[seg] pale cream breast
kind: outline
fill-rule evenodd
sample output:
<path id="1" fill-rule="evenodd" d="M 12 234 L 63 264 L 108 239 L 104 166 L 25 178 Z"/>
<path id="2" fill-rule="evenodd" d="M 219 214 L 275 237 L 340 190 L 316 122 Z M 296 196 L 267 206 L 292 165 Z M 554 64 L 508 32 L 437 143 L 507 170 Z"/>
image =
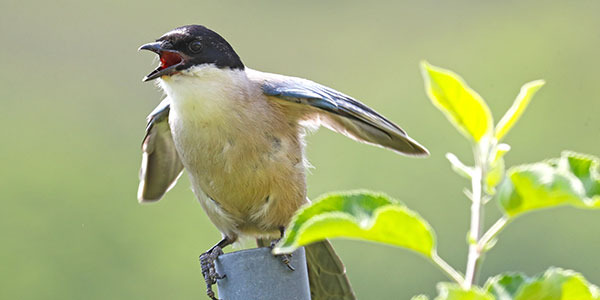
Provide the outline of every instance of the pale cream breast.
<path id="1" fill-rule="evenodd" d="M 225 70 L 210 66 L 193 68 L 185 73 L 164 78 L 160 82 L 161 87 L 171 99 L 171 109 L 169 120 L 176 146 L 183 163 L 190 176 L 197 196 L 213 223 L 225 234 L 273 235 L 280 226 L 285 226 L 297 208 L 306 201 L 303 149 L 301 130 L 292 114 L 286 112 L 287 108 L 265 98 L 257 82 L 248 79 L 244 70 Z"/>

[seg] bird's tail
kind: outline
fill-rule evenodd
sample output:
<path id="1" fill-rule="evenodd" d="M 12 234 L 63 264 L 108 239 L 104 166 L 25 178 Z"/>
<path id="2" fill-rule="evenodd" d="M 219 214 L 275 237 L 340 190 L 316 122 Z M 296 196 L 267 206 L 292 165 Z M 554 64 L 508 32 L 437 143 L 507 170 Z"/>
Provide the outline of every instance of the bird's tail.
<path id="1" fill-rule="evenodd" d="M 348 280 L 343 263 L 335 252 L 329 241 L 325 240 L 319 242 L 313 243 L 305 247 L 308 270 L 310 288 L 312 300 L 355 300 L 356 298 Z"/>
<path id="2" fill-rule="evenodd" d="M 328 240 L 324 240 L 305 246 L 305 249 L 311 296 L 311 300 L 357 300 L 355 296 L 345 271 L 345 267 Z M 269 247 L 270 243 L 267 239 L 256 239 L 257 247 Z"/>

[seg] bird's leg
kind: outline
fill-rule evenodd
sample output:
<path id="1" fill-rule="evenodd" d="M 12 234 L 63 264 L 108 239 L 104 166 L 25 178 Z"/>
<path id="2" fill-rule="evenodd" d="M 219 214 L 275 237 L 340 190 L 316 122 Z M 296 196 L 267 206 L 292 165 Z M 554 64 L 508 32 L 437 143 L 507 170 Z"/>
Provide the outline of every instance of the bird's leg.
<path id="1" fill-rule="evenodd" d="M 295 271 L 295 269 L 291 263 L 291 260 L 292 254 L 282 254 L 278 255 L 274 255 L 278 257 L 279 257 L 283 264 L 285 264 L 291 271 Z M 270 248 L 273 249 L 277 242 L 278 242 L 282 239 L 284 234 L 285 229 L 282 225 L 279 229 L 280 233 L 280 238 L 275 240 L 271 241 Z"/>
<path id="2" fill-rule="evenodd" d="M 218 279 L 224 279 L 226 274 L 220 275 L 216 272 L 215 262 L 219 255 L 223 254 L 222 248 L 233 243 L 235 240 L 228 237 L 224 237 L 221 241 L 199 257 L 202 272 L 206 285 L 207 291 L 206 289 L 207 296 L 214 300 L 219 300 L 212 289 L 212 285 L 216 283 Z"/>

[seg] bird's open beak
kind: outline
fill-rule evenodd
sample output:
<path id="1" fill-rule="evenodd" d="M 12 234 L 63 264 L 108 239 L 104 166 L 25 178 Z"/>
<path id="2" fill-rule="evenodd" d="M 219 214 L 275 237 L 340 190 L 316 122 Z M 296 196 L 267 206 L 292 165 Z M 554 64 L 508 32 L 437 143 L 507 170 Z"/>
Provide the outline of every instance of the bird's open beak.
<path id="1" fill-rule="evenodd" d="M 167 49 L 162 48 L 162 42 L 153 42 L 141 46 L 138 50 L 148 50 L 154 52 L 160 56 L 160 65 L 153 71 L 149 74 L 144 77 L 142 81 L 149 81 L 158 78 L 162 76 L 168 76 L 173 74 L 179 71 L 179 67 L 183 66 L 184 62 L 184 57 L 180 52 L 175 50 Z"/>

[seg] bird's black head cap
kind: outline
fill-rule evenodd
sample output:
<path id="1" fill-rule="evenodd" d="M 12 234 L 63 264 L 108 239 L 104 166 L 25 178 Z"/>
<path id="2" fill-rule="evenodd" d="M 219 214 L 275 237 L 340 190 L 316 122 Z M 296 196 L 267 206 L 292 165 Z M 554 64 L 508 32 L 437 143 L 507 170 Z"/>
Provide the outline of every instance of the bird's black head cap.
<path id="1" fill-rule="evenodd" d="M 226 68 L 244 70 L 244 65 L 239 57 L 230 44 L 221 36 L 217 33 L 201 25 L 186 25 L 167 32 L 153 43 L 146 44 L 139 48 L 142 50 L 150 50 L 160 55 L 161 65 L 144 79 L 145 81 L 154 79 L 162 76 L 169 75 L 196 65 L 213 64 L 219 68 Z"/>

